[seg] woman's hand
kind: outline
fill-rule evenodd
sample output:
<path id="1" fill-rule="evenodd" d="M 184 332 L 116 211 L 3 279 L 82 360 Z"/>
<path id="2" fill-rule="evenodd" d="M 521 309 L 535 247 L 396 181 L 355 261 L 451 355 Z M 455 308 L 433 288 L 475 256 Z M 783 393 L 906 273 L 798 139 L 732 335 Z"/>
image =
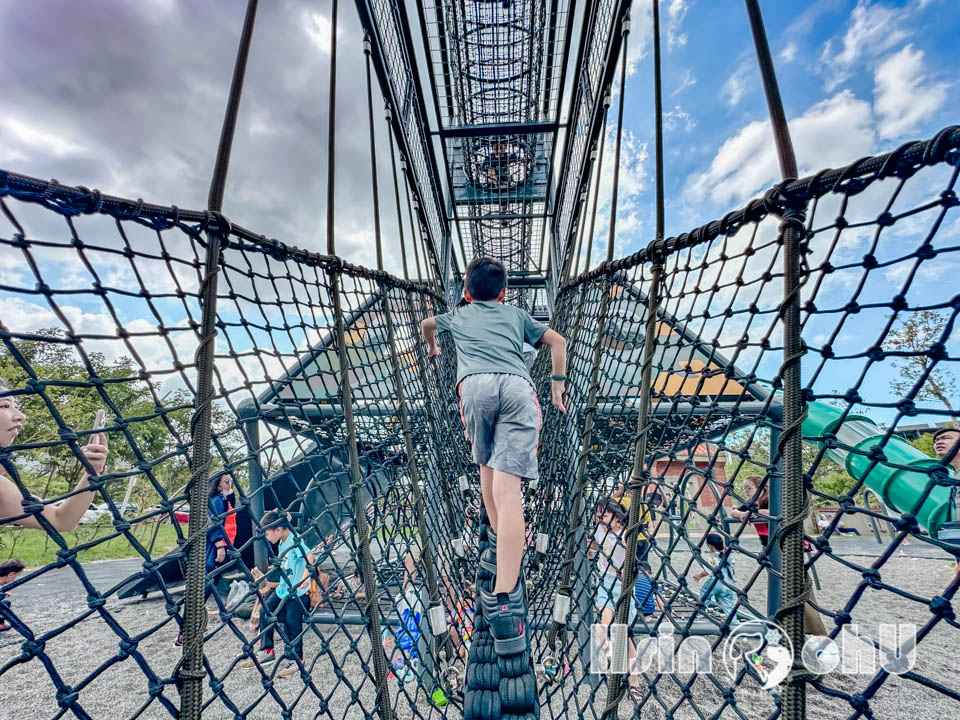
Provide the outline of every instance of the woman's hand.
<path id="1" fill-rule="evenodd" d="M 216 563 L 219 564 L 223 563 L 226 558 L 226 550 L 225 546 L 218 545 L 216 555 Z"/>
<path id="2" fill-rule="evenodd" d="M 81 450 L 88 463 L 92 466 L 96 474 L 99 475 L 104 471 L 108 454 L 109 454 L 106 437 L 104 433 L 98 433 L 91 438 L 91 442 L 81 448 Z"/>

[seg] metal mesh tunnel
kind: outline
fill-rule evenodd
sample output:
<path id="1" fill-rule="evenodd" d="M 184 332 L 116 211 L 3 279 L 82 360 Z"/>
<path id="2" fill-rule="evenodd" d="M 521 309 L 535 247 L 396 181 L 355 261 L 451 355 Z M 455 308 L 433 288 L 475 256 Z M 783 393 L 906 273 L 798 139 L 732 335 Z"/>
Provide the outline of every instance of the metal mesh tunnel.
<path id="1" fill-rule="evenodd" d="M 625 56 L 628 2 L 448 1 L 406 8 L 390 2 L 356 3 L 365 35 L 377 252 L 382 267 L 380 203 L 396 204 L 396 235 L 426 269 L 414 280 L 300 248 L 233 223 L 217 209 L 189 210 L 0 171 L 0 509 L 0 717 L 155 718 L 699 718 L 806 718 L 955 717 L 960 709 L 956 656 L 960 578 L 960 417 L 947 392 L 958 370 L 960 296 L 950 274 L 960 260 L 960 127 L 845 166 L 782 182 L 719 219 L 580 272 L 574 243 L 588 221 L 586 197 L 617 59 Z M 503 260 L 509 275 L 507 301 L 545 319 L 567 342 L 566 414 L 552 407 L 550 352 L 539 347 L 530 371 L 542 414 L 538 479 L 522 483 L 526 527 L 522 571 L 528 647 L 512 656 L 498 654 L 477 597 L 493 577 L 480 558 L 494 542 L 459 405 L 455 348 L 445 333 L 439 358 L 429 358 L 420 323 L 457 305 L 463 282 L 459 261 L 487 255 Z M 383 95 L 394 177 L 376 178 L 375 89 Z M 410 25 L 416 22 L 428 66 L 420 79 Z M 938 437 L 931 446 L 914 425 L 932 418 Z M 240 52 L 232 96 L 238 103 L 245 55 Z"/>

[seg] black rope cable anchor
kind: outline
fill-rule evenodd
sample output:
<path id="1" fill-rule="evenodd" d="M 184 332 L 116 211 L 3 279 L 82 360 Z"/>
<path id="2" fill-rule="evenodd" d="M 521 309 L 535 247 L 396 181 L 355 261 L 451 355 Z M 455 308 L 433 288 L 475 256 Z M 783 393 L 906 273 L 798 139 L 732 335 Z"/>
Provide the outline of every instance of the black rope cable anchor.
<path id="1" fill-rule="evenodd" d="M 177 673 L 181 688 L 180 716 L 186 720 L 199 720 L 202 711 L 204 670 L 203 635 L 207 620 L 204 604 L 204 589 L 206 582 L 205 546 L 198 538 L 205 538 L 207 523 L 207 494 L 204 482 L 208 476 L 211 461 L 212 405 L 215 394 L 213 383 L 217 313 L 217 281 L 220 263 L 221 244 L 230 232 L 229 224 L 220 222 L 215 232 L 209 225 L 202 290 L 202 318 L 197 356 L 197 391 L 196 408 L 191 421 L 191 440 L 192 444 L 190 502 L 188 536 L 190 540 L 184 604 L 183 649 Z M 257 0 L 248 0 L 229 96 L 221 129 L 220 140 L 208 196 L 208 220 L 221 212 L 232 144 L 257 9 Z M 143 204 L 141 200 L 137 206 L 136 218 L 143 211 Z"/>
<path id="2" fill-rule="evenodd" d="M 452 657 L 452 643 L 439 590 L 437 567 L 426 519 L 425 504 L 421 487 L 418 466 L 404 387 L 388 288 L 380 285 L 381 306 L 385 321 L 396 404 L 400 419 L 417 527 L 420 539 L 422 564 L 426 569 L 429 607 L 427 612 L 430 628 L 434 637 L 445 636 L 444 648 L 440 652 L 444 658 L 449 650 Z M 371 70 L 371 44 L 368 37 L 364 37 L 363 49 L 366 60 L 366 73 L 371 159 L 377 269 L 383 271 L 382 237 L 380 225 L 379 200 L 376 165 L 377 161 L 375 138 Z M 441 682 L 447 690 L 453 692 L 456 684 L 448 682 L 450 674 L 442 661 L 437 664 Z"/>
<path id="3" fill-rule="evenodd" d="M 650 479 L 647 467 L 647 446 L 651 408 L 651 394 L 653 358 L 659 342 L 656 328 L 660 304 L 660 285 L 664 265 L 662 256 L 652 257 L 650 286 L 647 301 L 640 383 L 640 403 L 637 421 L 636 442 L 629 484 L 631 499 L 627 526 L 624 531 L 626 549 L 621 574 L 621 596 L 617 601 L 614 623 L 626 624 L 629 617 L 629 605 L 633 600 L 638 574 L 636 569 L 638 532 L 647 510 L 646 487 Z M 664 181 L 663 158 L 659 2 L 652 0 L 653 63 L 655 102 L 656 202 L 656 240 L 663 240 L 665 219 L 663 185 Z M 604 719 L 615 717 L 624 695 L 620 674 L 614 674 L 610 680 L 607 696 L 607 706 L 603 714 Z M 625 74 L 621 74 L 620 112 L 622 116 Z M 626 66 L 626 40 L 625 36 L 623 62 Z M 620 656 L 618 647 L 614 652 Z"/>
<path id="4" fill-rule="evenodd" d="M 802 674 L 798 672 L 802 667 L 801 651 L 804 641 L 804 619 L 802 603 L 796 599 L 804 594 L 808 582 L 804 565 L 802 520 L 797 522 L 807 502 L 803 479 L 803 467 L 801 425 L 804 413 L 801 385 L 800 362 L 804 353 L 800 319 L 800 274 L 802 259 L 800 240 L 803 233 L 803 202 L 799 207 L 792 207 L 784 216 L 779 233 L 783 248 L 783 301 L 779 310 L 783 333 L 783 363 L 780 374 L 783 391 L 783 427 L 778 446 L 783 465 L 783 507 L 770 509 L 788 521 L 783 525 L 780 542 L 784 596 L 792 604 L 788 607 L 782 603 L 776 615 L 794 647 L 793 670 L 782 696 L 782 710 L 785 720 L 802 720 L 806 715 L 806 690 Z M 797 175 L 797 164 L 760 9 L 757 0 L 745 0 L 767 102 L 782 179 L 785 185 Z"/>
<path id="5" fill-rule="evenodd" d="M 339 362 L 339 379 L 342 411 L 346 438 L 354 519 L 359 537 L 358 549 L 364 576 L 365 593 L 368 600 L 365 613 L 367 630 L 372 652 L 377 693 L 378 714 L 381 720 L 390 720 L 394 717 L 387 681 L 387 661 L 381 641 L 381 628 L 376 575 L 373 568 L 369 545 L 369 527 L 362 496 L 363 483 L 360 472 L 350 373 L 352 368 L 346 346 L 346 335 L 340 288 L 341 267 L 334 266 L 327 269 L 329 293 L 331 297 L 335 322 L 334 334 Z M 328 254 L 335 257 L 335 161 L 337 36 L 338 25 L 337 20 L 338 0 L 333 0 L 331 14 L 331 55 L 329 111 L 327 199 L 327 236 Z"/>

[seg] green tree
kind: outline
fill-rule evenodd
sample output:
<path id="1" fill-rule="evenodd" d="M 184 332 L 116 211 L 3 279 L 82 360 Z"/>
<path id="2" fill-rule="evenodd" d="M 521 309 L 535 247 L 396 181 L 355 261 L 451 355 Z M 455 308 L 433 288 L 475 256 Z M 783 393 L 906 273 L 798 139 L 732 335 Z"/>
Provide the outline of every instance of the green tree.
<path id="1" fill-rule="evenodd" d="M 956 378 L 946 365 L 937 363 L 928 355 L 932 347 L 942 342 L 950 319 L 949 314 L 928 310 L 911 313 L 907 318 L 898 318 L 898 323 L 889 333 L 884 343 L 887 349 L 908 354 L 893 360 L 899 372 L 899 378 L 891 381 L 890 388 L 900 397 L 907 397 L 920 380 L 926 377 L 915 396 L 918 401 L 933 400 L 940 401 L 952 415 L 954 411 L 951 399 L 956 394 Z M 960 428 L 959 420 L 954 416 L 953 421 L 955 427 Z"/>
<path id="2" fill-rule="evenodd" d="M 919 450 L 928 456 L 936 458 L 937 455 L 934 449 L 933 438 L 933 433 L 922 433 L 919 437 L 911 441 L 910 440 L 910 445 Z"/>
<path id="3" fill-rule="evenodd" d="M 141 378 L 138 367 L 126 356 L 109 363 L 101 353 L 88 353 L 90 369 L 86 367 L 73 345 L 63 341 L 63 332 L 58 329 L 41 329 L 34 334 L 47 339 L 17 341 L 17 351 L 41 383 L 42 392 L 18 396 L 27 419 L 17 442 L 22 445 L 38 443 L 42 446 L 19 452 L 14 459 L 21 479 L 30 491 L 43 498 L 57 497 L 71 489 L 81 477 L 82 468 L 67 444 L 61 441 L 61 427 L 50 408 L 58 414 L 66 428 L 79 432 L 90 430 L 97 410 L 108 409 L 106 427 L 124 426 L 130 438 L 120 429 L 107 432 L 110 453 L 106 473 L 127 474 L 107 482 L 105 490 L 117 505 L 122 501 L 130 475 L 138 474 L 134 498 L 140 507 L 160 501 L 159 490 L 148 479 L 148 473 L 169 497 L 190 479 L 187 451 L 190 435 L 189 425 L 193 410 L 193 395 L 183 389 L 161 394 L 160 385 Z M 0 348 L 0 376 L 14 389 L 24 387 L 30 377 L 19 360 L 7 350 Z M 214 408 L 214 426 L 222 430 L 235 426 L 233 417 L 221 408 Z M 103 379 L 102 390 L 122 415 L 123 421 L 119 423 L 96 387 L 91 376 Z M 232 447 L 240 437 L 240 433 L 228 433 L 220 438 Z M 149 470 L 138 470 L 141 462 L 152 465 Z M 84 434 L 77 442 L 84 445 L 88 439 Z M 104 501 L 98 494 L 95 503 Z"/>
<path id="4" fill-rule="evenodd" d="M 815 480 L 815 486 L 818 491 L 831 496 L 840 497 L 849 494 L 855 485 L 856 481 L 846 472 L 842 470 L 832 470 L 822 475 Z"/>

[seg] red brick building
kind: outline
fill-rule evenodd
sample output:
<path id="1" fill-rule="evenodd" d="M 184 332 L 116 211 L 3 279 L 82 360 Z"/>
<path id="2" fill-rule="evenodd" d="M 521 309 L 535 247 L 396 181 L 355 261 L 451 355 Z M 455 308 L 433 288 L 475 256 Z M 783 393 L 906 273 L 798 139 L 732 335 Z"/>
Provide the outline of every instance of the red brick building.
<path id="1" fill-rule="evenodd" d="M 727 481 L 725 466 L 729 459 L 727 453 L 712 444 L 704 443 L 688 451 L 678 454 L 676 459 L 663 459 L 655 461 L 652 470 L 652 475 L 667 493 L 667 500 L 679 493 L 691 501 L 695 499 L 698 507 L 704 509 L 716 507 L 718 500 L 718 494 L 722 496 L 724 492 L 724 485 Z M 732 498 L 728 494 L 723 503 L 725 507 L 730 507 Z M 696 526 L 696 513 L 691 513 L 691 526 Z M 708 480 L 712 480 L 713 488 Z"/>

